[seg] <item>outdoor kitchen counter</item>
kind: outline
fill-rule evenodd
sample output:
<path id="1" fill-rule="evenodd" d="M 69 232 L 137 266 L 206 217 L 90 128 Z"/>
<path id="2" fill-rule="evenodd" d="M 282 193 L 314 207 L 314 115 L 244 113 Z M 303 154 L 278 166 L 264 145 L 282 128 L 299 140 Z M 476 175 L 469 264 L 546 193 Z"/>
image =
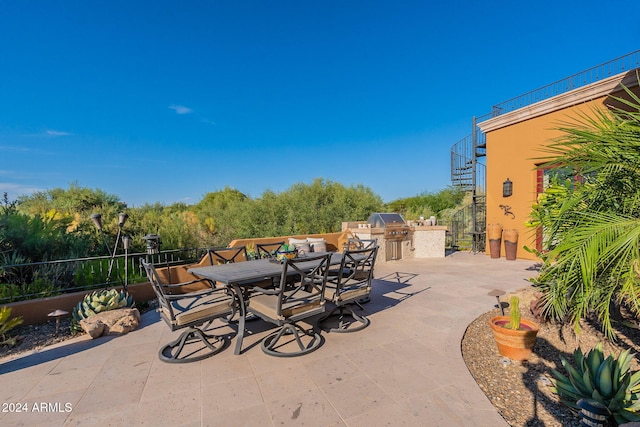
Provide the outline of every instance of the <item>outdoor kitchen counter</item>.
<path id="1" fill-rule="evenodd" d="M 402 248 L 402 258 L 408 259 L 413 258 L 436 258 L 445 256 L 445 243 L 447 226 L 422 226 L 412 225 L 410 234 L 408 239 L 400 241 Z M 384 228 L 352 228 L 350 230 L 355 237 L 362 239 L 378 239 L 380 250 L 378 254 L 377 262 L 384 262 L 388 260 L 386 253 L 391 249 L 387 247 L 387 241 L 385 237 Z"/>
<path id="2" fill-rule="evenodd" d="M 413 226 L 413 236 L 414 258 L 420 258 L 445 257 L 445 241 L 447 226 Z"/>

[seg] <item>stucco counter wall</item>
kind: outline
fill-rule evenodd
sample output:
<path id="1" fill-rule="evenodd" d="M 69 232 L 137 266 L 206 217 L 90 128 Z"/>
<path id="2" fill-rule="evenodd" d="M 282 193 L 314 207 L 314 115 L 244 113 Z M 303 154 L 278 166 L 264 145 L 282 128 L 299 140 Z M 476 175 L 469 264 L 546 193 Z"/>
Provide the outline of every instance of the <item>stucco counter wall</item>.
<path id="1" fill-rule="evenodd" d="M 413 234 L 414 258 L 422 258 L 445 257 L 445 240 L 447 227 L 443 226 L 415 226 Z"/>

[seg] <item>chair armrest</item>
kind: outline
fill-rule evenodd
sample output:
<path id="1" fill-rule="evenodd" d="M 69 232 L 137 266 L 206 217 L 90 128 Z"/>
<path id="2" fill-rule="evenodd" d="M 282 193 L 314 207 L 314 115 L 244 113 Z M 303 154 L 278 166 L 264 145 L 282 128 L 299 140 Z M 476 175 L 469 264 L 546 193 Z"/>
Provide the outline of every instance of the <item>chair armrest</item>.
<path id="1" fill-rule="evenodd" d="M 169 289 L 185 286 L 190 285 L 196 283 L 208 282 L 211 287 L 214 288 L 213 284 L 210 280 L 206 279 L 196 279 L 189 281 L 176 284 L 163 284 L 162 286 Z"/>
<path id="2" fill-rule="evenodd" d="M 165 298 L 169 301 L 174 301 L 182 299 L 191 298 L 206 295 L 217 293 L 222 293 L 223 289 L 221 288 L 213 288 L 211 289 L 205 289 L 197 291 L 190 292 L 182 294 L 173 294 L 165 295 Z"/>

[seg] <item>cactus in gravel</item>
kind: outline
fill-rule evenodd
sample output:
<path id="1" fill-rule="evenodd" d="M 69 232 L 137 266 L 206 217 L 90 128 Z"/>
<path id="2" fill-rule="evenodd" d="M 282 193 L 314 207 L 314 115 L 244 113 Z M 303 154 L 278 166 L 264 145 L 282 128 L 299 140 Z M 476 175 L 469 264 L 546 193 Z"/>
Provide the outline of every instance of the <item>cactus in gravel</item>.
<path id="1" fill-rule="evenodd" d="M 133 297 L 126 292 L 114 289 L 95 291 L 86 295 L 74 308 L 72 312 L 72 329 L 76 331 L 81 331 L 80 321 L 101 312 L 122 308 L 133 307 L 134 305 Z"/>
<path id="2" fill-rule="evenodd" d="M 506 328 L 517 330 L 520 328 L 520 324 L 521 316 L 519 306 L 519 298 L 516 296 L 512 296 L 510 299 L 510 321 Z"/>

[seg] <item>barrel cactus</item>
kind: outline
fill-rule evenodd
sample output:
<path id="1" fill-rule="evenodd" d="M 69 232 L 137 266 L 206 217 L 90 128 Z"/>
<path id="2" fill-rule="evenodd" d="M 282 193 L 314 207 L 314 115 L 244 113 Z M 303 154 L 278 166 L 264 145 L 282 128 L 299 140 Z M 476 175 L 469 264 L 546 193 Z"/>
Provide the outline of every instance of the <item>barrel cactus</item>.
<path id="1" fill-rule="evenodd" d="M 105 290 L 95 291 L 88 294 L 75 306 L 72 312 L 72 329 L 76 331 L 81 331 L 80 322 L 82 320 L 102 312 L 122 308 L 134 307 L 133 297 L 126 292 L 113 289 Z"/>

